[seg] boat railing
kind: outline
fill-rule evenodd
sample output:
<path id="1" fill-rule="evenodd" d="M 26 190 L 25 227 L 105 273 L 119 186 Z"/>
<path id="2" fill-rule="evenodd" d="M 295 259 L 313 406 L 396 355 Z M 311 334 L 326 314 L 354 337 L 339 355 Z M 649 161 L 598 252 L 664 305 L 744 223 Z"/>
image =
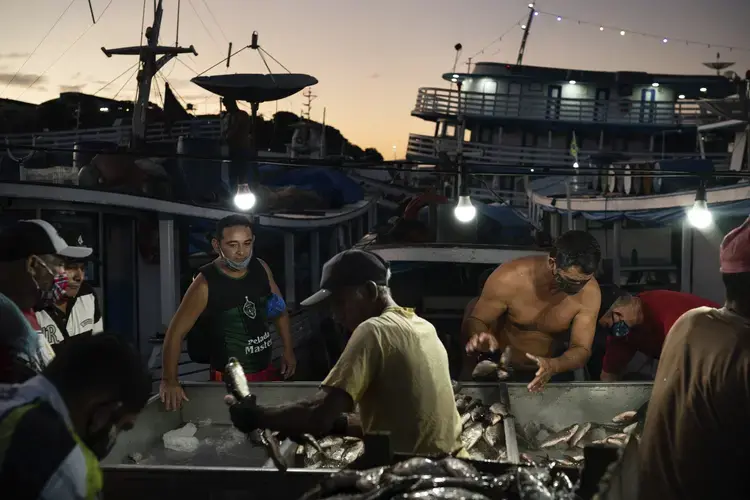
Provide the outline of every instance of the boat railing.
<path id="1" fill-rule="evenodd" d="M 3 143 L 13 146 L 33 145 L 37 147 L 64 148 L 73 147 L 76 143 L 93 141 L 102 142 L 108 142 L 119 145 L 126 145 L 130 142 L 131 134 L 131 125 L 116 125 L 110 127 L 17 134 L 10 134 L 0 137 Z M 168 142 L 177 141 L 177 137 L 184 136 L 207 138 L 219 138 L 221 129 L 220 119 L 215 118 L 197 119 L 176 122 L 170 126 L 160 123 L 151 124 L 147 128 L 146 138 L 148 142 Z"/>
<path id="2" fill-rule="evenodd" d="M 545 148 L 510 146 L 464 141 L 463 148 L 464 158 L 473 163 L 503 166 L 546 167 L 571 167 L 575 160 L 570 154 L 569 148 Z M 410 134 L 407 149 L 407 157 L 415 160 L 436 161 L 441 153 L 453 154 L 457 147 L 457 140 L 452 137 L 437 137 L 415 134 Z M 700 156 L 697 152 L 669 153 L 635 151 L 631 152 L 621 152 L 636 162 L 646 162 L 667 159 L 696 158 Z M 731 153 L 706 153 L 706 158 L 712 160 L 717 169 L 728 168 Z M 601 153 L 595 150 L 579 150 L 579 158 L 584 158 Z"/>
<path id="3" fill-rule="evenodd" d="M 536 120 L 666 126 L 697 125 L 715 121 L 719 119 L 717 115 L 699 106 L 699 101 L 682 99 L 675 101 L 642 101 L 630 99 L 610 99 L 606 100 L 544 97 L 518 94 L 495 94 L 480 92 L 450 90 L 439 88 L 420 88 L 412 114 L 418 116 L 434 116 L 455 117 L 461 112 L 465 116 L 476 117 L 512 118 L 530 120 Z"/>

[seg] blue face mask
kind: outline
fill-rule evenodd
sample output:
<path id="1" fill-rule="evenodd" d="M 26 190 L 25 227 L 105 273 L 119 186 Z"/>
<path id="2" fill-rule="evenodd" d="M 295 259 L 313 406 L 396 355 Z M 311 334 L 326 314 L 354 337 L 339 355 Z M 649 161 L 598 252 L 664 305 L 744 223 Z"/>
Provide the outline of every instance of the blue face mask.
<path id="1" fill-rule="evenodd" d="M 613 335 L 616 337 L 624 337 L 628 335 L 630 331 L 630 328 L 625 321 L 621 320 L 620 321 L 614 322 L 611 330 Z"/>
<path id="2" fill-rule="evenodd" d="M 242 271 L 246 270 L 252 257 L 253 256 L 249 256 L 240 262 L 236 262 L 224 257 L 223 258 L 225 264 L 230 270 L 237 271 Z"/>

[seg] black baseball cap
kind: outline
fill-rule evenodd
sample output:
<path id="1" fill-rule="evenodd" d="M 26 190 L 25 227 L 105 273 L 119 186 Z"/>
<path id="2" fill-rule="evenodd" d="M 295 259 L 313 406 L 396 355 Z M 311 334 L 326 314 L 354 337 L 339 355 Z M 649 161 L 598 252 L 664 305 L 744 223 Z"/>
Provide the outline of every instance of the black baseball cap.
<path id="1" fill-rule="evenodd" d="M 387 285 L 390 278 L 390 267 L 387 261 L 375 253 L 357 249 L 351 249 L 337 254 L 324 264 L 321 275 L 320 290 L 301 302 L 301 306 L 311 306 L 319 303 L 328 298 L 335 289 L 350 286 L 359 286 L 371 281 L 378 285 Z"/>
<path id="2" fill-rule="evenodd" d="M 59 235 L 57 231 L 49 222 L 38 219 L 19 221 L 0 230 L 0 260 L 5 262 L 24 259 L 32 255 L 56 255 L 68 259 L 84 259 L 92 255 L 92 248 L 81 246 L 71 246 Z"/>

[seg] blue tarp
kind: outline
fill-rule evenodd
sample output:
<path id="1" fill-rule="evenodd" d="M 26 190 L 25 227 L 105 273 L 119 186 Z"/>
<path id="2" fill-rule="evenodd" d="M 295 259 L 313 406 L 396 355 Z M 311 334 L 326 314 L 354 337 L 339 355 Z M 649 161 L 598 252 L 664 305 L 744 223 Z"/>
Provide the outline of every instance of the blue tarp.
<path id="1" fill-rule="evenodd" d="M 364 199 L 364 190 L 358 183 L 343 173 L 329 168 L 304 167 L 292 169 L 273 165 L 260 165 L 259 169 L 264 185 L 273 187 L 294 186 L 298 188 L 313 191 L 325 199 L 330 201 L 333 207 L 337 208 L 348 204 L 352 204 Z"/>
<path id="2" fill-rule="evenodd" d="M 504 227 L 527 228 L 531 227 L 530 223 L 515 209 L 509 206 L 496 204 L 491 205 L 482 203 L 475 200 L 473 201 L 478 213 L 499 223 Z"/>
<path id="3" fill-rule="evenodd" d="M 574 212 L 575 215 L 579 215 L 589 220 L 606 222 L 626 219 L 635 221 L 662 224 L 667 224 L 681 219 L 685 217 L 686 207 L 675 207 L 662 209 L 631 211 L 608 211 L 586 212 Z M 720 204 L 710 204 L 709 207 L 714 216 L 718 217 L 725 216 L 736 216 L 747 217 L 750 213 L 750 200 L 739 201 Z M 567 210 L 562 208 L 542 206 L 543 210 L 562 214 L 567 214 Z"/>

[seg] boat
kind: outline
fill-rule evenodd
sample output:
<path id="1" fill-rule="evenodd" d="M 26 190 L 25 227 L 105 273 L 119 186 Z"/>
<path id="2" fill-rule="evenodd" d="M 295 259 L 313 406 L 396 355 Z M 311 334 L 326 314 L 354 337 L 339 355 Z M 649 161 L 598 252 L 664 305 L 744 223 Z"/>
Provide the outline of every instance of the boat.
<path id="1" fill-rule="evenodd" d="M 193 120 L 169 124 L 147 123 L 154 106 L 148 102 L 148 90 L 156 68 L 181 53 L 195 52 L 195 48 L 165 47 L 157 44 L 163 12 L 161 0 L 155 6 L 153 25 L 146 30 L 146 43 L 137 48 L 104 49 L 106 56 L 137 55 L 146 70 L 139 72 L 139 84 L 146 88 L 134 105 L 119 111 L 117 101 L 88 99 L 73 95 L 66 97 L 78 100 L 77 109 L 95 106 L 102 114 L 133 111 L 131 123 L 93 130 L 7 135 L 0 179 L 1 224 L 20 219 L 42 218 L 56 225 L 76 226 L 99 259 L 88 267 L 88 279 L 101 299 L 106 330 L 113 331 L 133 340 L 150 364 L 156 388 L 160 377 L 160 341 L 197 267 L 214 258 L 210 240 L 216 220 L 241 211 L 222 200 L 221 191 L 227 167 L 221 153 L 219 121 Z M 293 336 L 300 364 L 299 377 L 319 380 L 328 367 L 314 368 L 321 347 L 313 345 L 320 320 L 310 311 L 298 311 L 297 304 L 305 296 L 318 290 L 322 262 L 341 250 L 350 247 L 376 223 L 376 200 L 366 196 L 359 186 L 343 174 L 327 170 L 319 158 L 313 166 L 306 162 L 312 155 L 296 152 L 294 168 L 281 169 L 277 156 L 259 155 L 258 170 L 264 181 L 261 194 L 276 200 L 275 209 L 253 213 L 257 238 L 255 253 L 268 262 L 291 310 Z M 200 78 L 199 83 L 227 96 L 267 100 L 290 94 L 318 81 L 309 75 L 224 75 Z M 101 177 L 84 175 L 96 156 L 108 158 L 120 182 L 101 186 Z M 189 380 L 207 381 L 208 366 L 192 364 L 185 353 L 180 362 L 180 376 Z M 280 358 L 280 345 L 274 345 L 275 355 Z M 304 141 L 298 140 L 295 146 L 299 149 Z"/>
<path id="2" fill-rule="evenodd" d="M 720 302 L 724 292 L 714 270 L 697 271 L 699 262 L 716 262 L 716 235 L 681 228 L 685 210 L 693 205 L 704 179 L 709 204 L 724 231 L 734 226 L 735 219 L 747 217 L 750 189 L 737 178 L 716 177 L 726 171 L 746 171 L 747 119 L 738 119 L 738 80 L 714 74 L 674 75 L 627 71 L 607 72 L 478 61 L 470 72 L 453 71 L 443 74 L 446 88 L 419 88 L 412 115 L 434 124 L 434 135 L 410 134 L 406 159 L 423 164 L 423 175 L 438 179 L 445 168 L 455 173 L 459 158 L 469 172 L 469 192 L 482 220 L 490 202 L 521 217 L 528 229 L 552 239 L 566 229 L 585 229 L 596 235 L 605 254 L 603 281 L 622 286 L 633 292 L 656 287 L 690 291 Z M 414 190 L 415 177 L 408 181 L 389 189 Z M 450 200 L 456 195 L 453 185 L 448 192 Z M 703 274 L 715 274 L 709 281 Z"/>

